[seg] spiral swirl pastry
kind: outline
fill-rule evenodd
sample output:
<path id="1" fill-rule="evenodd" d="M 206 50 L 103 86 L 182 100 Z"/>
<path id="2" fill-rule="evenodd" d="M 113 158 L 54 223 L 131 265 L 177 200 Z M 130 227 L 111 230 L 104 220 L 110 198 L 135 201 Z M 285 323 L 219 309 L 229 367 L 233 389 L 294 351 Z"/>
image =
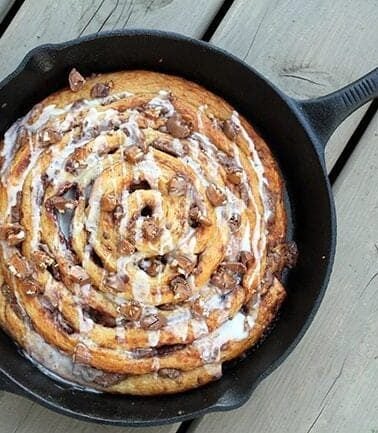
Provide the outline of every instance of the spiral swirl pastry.
<path id="1" fill-rule="evenodd" d="M 51 95 L 5 132 L 1 150 L 0 207 L 0 325 L 18 342 L 26 355 L 45 371 L 76 383 L 109 392 L 148 395 L 181 391 L 202 385 L 221 376 L 222 363 L 238 356 L 258 341 L 274 318 L 286 293 L 279 280 L 283 269 L 295 263 L 295 245 L 286 241 L 286 215 L 283 200 L 283 184 L 275 162 L 264 141 L 245 120 L 222 99 L 193 83 L 177 77 L 145 71 L 134 71 L 97 75 L 85 79 L 73 69 L 69 76 L 70 87 Z"/>

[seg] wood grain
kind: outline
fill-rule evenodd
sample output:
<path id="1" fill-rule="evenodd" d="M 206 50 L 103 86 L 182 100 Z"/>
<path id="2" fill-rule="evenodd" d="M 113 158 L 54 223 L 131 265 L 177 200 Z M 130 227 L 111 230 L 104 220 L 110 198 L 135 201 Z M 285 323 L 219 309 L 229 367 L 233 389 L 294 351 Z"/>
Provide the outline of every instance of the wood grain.
<path id="1" fill-rule="evenodd" d="M 199 38 L 204 34 L 208 26 L 222 4 L 223 0 L 160 0 L 63 0 L 26 0 L 14 19 L 0 40 L 0 80 L 8 74 L 18 65 L 24 56 L 31 48 L 44 43 L 65 41 L 79 36 L 102 31 L 134 27 L 139 27 L 175 31 Z"/>
<path id="2" fill-rule="evenodd" d="M 254 0 L 236 0 L 213 36 L 212 42 L 232 52 L 254 67 L 289 95 L 299 99 L 314 97 L 329 93 L 355 80 L 378 65 L 378 5 L 376 0 Z M 344 122 L 331 139 L 327 148 L 327 156 L 328 168 L 331 169 L 367 108 L 365 106 Z"/>
<path id="3" fill-rule="evenodd" d="M 378 341 L 377 337 L 378 321 L 378 208 L 378 115 L 376 115 L 336 182 L 334 190 L 338 215 L 338 244 L 335 264 L 329 287 L 313 323 L 295 350 L 277 370 L 260 384 L 247 404 L 236 412 L 207 415 L 199 424 L 195 432 L 241 433 L 248 432 L 271 433 L 295 432 L 304 433 L 369 433 L 378 431 Z"/>
<path id="4" fill-rule="evenodd" d="M 7 13 L 14 2 L 16 0 L 0 0 L 0 22 L 1 22 Z"/>

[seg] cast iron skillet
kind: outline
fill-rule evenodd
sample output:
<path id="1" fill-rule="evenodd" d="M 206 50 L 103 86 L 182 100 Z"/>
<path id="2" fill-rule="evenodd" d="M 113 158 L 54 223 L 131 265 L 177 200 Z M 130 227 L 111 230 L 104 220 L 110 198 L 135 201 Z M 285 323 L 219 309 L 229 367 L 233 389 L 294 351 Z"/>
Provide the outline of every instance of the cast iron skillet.
<path id="1" fill-rule="evenodd" d="M 291 210 L 291 234 L 297 242 L 300 253 L 297 267 L 288 275 L 286 285 L 289 295 L 274 329 L 261 345 L 243 360 L 227 368 L 222 379 L 201 388 L 177 395 L 145 398 L 90 393 L 56 382 L 43 374 L 19 353 L 16 347 L 4 333 L 0 332 L 0 388 L 32 399 L 50 408 L 71 416 L 102 423 L 137 426 L 155 425 L 186 420 L 209 412 L 233 409 L 245 403 L 258 383 L 278 366 L 294 348 L 308 327 L 321 301 L 329 279 L 334 257 L 336 237 L 336 224 L 334 204 L 324 162 L 324 147 L 332 132 L 350 114 L 360 106 L 378 95 L 378 69 L 350 85 L 330 95 L 309 101 L 296 101 L 285 95 L 264 77 L 235 57 L 206 43 L 184 37 L 176 34 L 141 30 L 132 30 L 96 35 L 57 45 L 46 45 L 32 50 L 14 72 L 0 84 L 0 136 L 19 117 L 48 94 L 66 85 L 69 70 L 75 65 L 83 74 L 118 70 L 142 68 L 177 74 L 199 83 L 222 96 L 253 122 L 266 138 L 278 161 L 286 182 L 288 206 Z"/>

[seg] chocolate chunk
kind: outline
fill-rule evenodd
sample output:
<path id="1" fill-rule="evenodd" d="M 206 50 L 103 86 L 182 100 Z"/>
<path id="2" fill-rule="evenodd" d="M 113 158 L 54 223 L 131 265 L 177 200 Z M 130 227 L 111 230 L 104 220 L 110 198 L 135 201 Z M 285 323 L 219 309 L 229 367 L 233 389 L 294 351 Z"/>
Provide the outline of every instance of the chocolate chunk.
<path id="1" fill-rule="evenodd" d="M 228 293 L 233 290 L 237 286 L 240 281 L 240 275 L 233 271 L 224 267 L 220 266 L 217 270 L 211 277 L 210 282 L 219 289 L 220 289 L 222 293 Z"/>
<path id="2" fill-rule="evenodd" d="M 159 314 L 151 314 L 145 316 L 141 318 L 140 324 L 143 329 L 150 330 L 158 330 L 165 326 L 166 324 L 166 319 L 163 315 Z"/>
<path id="3" fill-rule="evenodd" d="M 158 226 L 158 223 L 156 219 L 152 217 L 148 217 L 143 221 L 142 230 L 144 238 L 148 241 L 154 242 L 155 241 L 160 237 L 162 229 Z"/>
<path id="4" fill-rule="evenodd" d="M 240 262 L 244 265 L 245 265 L 247 269 L 251 267 L 254 264 L 255 260 L 255 259 L 252 253 L 248 251 L 241 251 L 239 257 Z"/>
<path id="5" fill-rule="evenodd" d="M 224 133 L 229 140 L 234 141 L 238 134 L 240 130 L 239 126 L 230 118 L 230 119 L 224 121 L 223 124 L 222 128 Z"/>
<path id="6" fill-rule="evenodd" d="M 144 159 L 145 154 L 142 150 L 141 148 L 136 145 L 131 145 L 124 150 L 124 155 L 126 160 L 131 163 L 135 163 L 139 162 Z"/>
<path id="7" fill-rule="evenodd" d="M 191 294 L 191 290 L 190 287 L 188 283 L 184 278 L 180 276 L 177 276 L 171 280 L 170 285 L 174 293 L 174 295 L 175 299 L 184 300 L 188 298 Z"/>
<path id="8" fill-rule="evenodd" d="M 230 229 L 231 232 L 234 233 L 238 231 L 240 227 L 241 222 L 241 218 L 239 214 L 233 214 L 230 218 L 228 222 Z"/>
<path id="9" fill-rule="evenodd" d="M 69 76 L 69 84 L 71 91 L 76 92 L 77 92 L 82 89 L 86 81 L 82 75 L 74 68 L 70 71 Z"/>
<path id="10" fill-rule="evenodd" d="M 109 273 L 106 277 L 104 283 L 107 286 L 118 292 L 122 292 L 125 291 L 127 282 L 129 281 L 129 279 L 127 275 L 122 275 L 122 276 L 116 273 Z"/>
<path id="11" fill-rule="evenodd" d="M 101 370 L 101 373 L 95 376 L 93 380 L 93 382 L 102 387 L 105 388 L 115 385 L 119 383 L 127 378 L 127 375 L 115 373 L 110 373 L 102 372 Z"/>
<path id="12" fill-rule="evenodd" d="M 175 379 L 179 378 L 182 374 L 180 370 L 171 368 L 163 368 L 158 370 L 158 374 L 159 376 L 164 378 Z"/>
<path id="13" fill-rule="evenodd" d="M 207 187 L 206 191 L 206 195 L 211 204 L 215 207 L 219 206 L 225 203 L 226 199 L 226 195 L 214 184 L 212 184 Z"/>
<path id="14" fill-rule="evenodd" d="M 114 211 L 118 203 L 117 197 L 112 193 L 111 193 L 104 195 L 101 199 L 101 205 L 102 209 L 106 212 L 110 212 Z"/>
<path id="15" fill-rule="evenodd" d="M 191 129 L 189 125 L 183 120 L 182 116 L 177 113 L 176 113 L 168 119 L 166 124 L 167 130 L 172 136 L 179 139 L 188 137 L 191 133 Z"/>
<path id="16" fill-rule="evenodd" d="M 150 258 L 152 259 L 142 259 L 138 264 L 141 269 L 145 271 L 148 275 L 152 277 L 156 277 L 163 269 L 163 263 L 159 260 L 155 258 Z"/>
<path id="17" fill-rule="evenodd" d="M 136 321 L 140 319 L 142 312 L 142 307 L 137 301 L 131 300 L 123 304 L 119 307 L 119 312 L 127 318 L 125 319 Z"/>
<path id="18" fill-rule="evenodd" d="M 173 196 L 182 196 L 186 194 L 188 180 L 183 176 L 178 174 L 171 178 L 171 179 L 169 183 L 168 188 L 169 193 Z"/>
<path id="19" fill-rule="evenodd" d="M 91 90 L 90 94 L 92 98 L 101 98 L 106 97 L 109 95 L 111 87 L 109 84 L 110 83 L 96 83 L 91 89 Z"/>

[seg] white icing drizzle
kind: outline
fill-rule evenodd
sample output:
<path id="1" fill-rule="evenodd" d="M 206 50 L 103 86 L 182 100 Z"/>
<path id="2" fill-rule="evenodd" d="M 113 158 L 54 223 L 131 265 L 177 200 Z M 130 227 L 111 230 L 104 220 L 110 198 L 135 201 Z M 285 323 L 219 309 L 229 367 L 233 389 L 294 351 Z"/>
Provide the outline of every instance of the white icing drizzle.
<path id="1" fill-rule="evenodd" d="M 149 346 L 151 347 L 155 347 L 159 344 L 160 334 L 160 330 L 149 330 L 151 331 L 147 331 L 148 341 Z"/>
<path id="2" fill-rule="evenodd" d="M 155 97 L 149 101 L 148 106 L 149 104 L 149 107 L 164 110 L 167 117 L 171 117 L 174 113 L 175 109 L 169 99 L 169 92 L 165 91 L 166 90 L 162 90 L 160 91 L 159 92 L 159 96 Z"/>

